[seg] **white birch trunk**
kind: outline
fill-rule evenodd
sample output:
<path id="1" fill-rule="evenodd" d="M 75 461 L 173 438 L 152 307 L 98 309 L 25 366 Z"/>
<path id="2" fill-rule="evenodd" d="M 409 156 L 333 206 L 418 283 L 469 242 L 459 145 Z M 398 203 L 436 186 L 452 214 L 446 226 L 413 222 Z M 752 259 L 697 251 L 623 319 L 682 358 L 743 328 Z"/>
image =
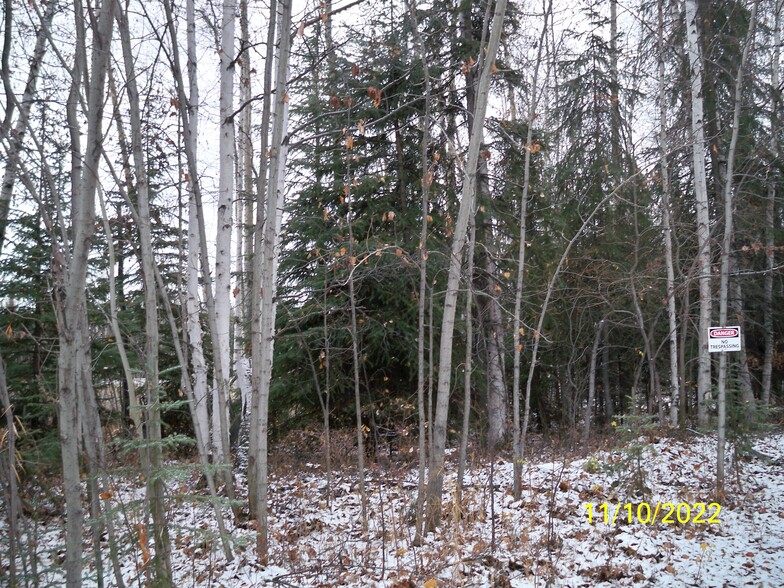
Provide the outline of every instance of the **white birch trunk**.
<path id="1" fill-rule="evenodd" d="M 710 397 L 711 379 L 711 362 L 708 350 L 708 330 L 710 326 L 712 309 L 711 282 L 710 221 L 705 165 L 705 148 L 702 88 L 702 58 L 700 48 L 695 0 L 685 0 L 685 13 L 687 33 L 687 50 L 691 71 L 691 122 L 693 161 L 693 176 L 697 229 L 697 259 L 699 287 L 698 356 L 697 402 L 697 419 L 699 427 L 707 425 L 708 419 L 706 400 Z"/>
<path id="2" fill-rule="evenodd" d="M 244 50 L 241 57 L 240 92 L 240 99 L 244 108 L 241 114 L 241 125 L 238 150 L 242 158 L 238 176 L 242 183 L 242 197 L 237 206 L 238 221 L 242 217 L 243 222 L 238 222 L 237 241 L 237 262 L 242 271 L 237 285 L 238 297 L 235 303 L 236 324 L 235 347 L 237 384 L 241 394 L 242 412 L 243 419 L 250 405 L 252 390 L 249 373 L 250 363 L 248 339 L 250 335 L 250 324 L 252 317 L 250 304 L 251 298 L 253 235 L 251 229 L 254 220 L 253 191 L 253 153 L 251 137 L 252 109 L 250 103 L 252 86 L 251 79 L 249 28 L 247 0 L 240 0 L 240 11 L 241 46 Z"/>
<path id="3" fill-rule="evenodd" d="M 186 319 L 185 324 L 193 382 L 192 383 L 195 421 L 193 426 L 199 429 L 198 437 L 205 445 L 201 450 L 206 456 L 209 452 L 210 427 L 209 418 L 209 396 L 207 376 L 207 368 L 203 348 L 203 331 L 200 318 L 201 307 L 199 293 L 199 257 L 200 233 L 194 184 L 199 179 L 187 173 L 188 195 L 188 218 L 186 296 Z M 187 67 L 189 86 L 188 105 L 190 124 L 184 129 L 184 140 L 187 145 L 186 150 L 191 153 L 197 165 L 198 151 L 199 95 L 196 40 L 196 25 L 194 0 L 186 0 Z"/>
<path id="4" fill-rule="evenodd" d="M 218 462 L 224 462 L 228 456 L 227 438 L 229 430 L 223 430 L 229 420 L 227 415 L 230 366 L 231 284 L 231 243 L 233 227 L 235 140 L 233 117 L 234 66 L 235 48 L 234 44 L 236 0 L 224 0 L 222 16 L 220 63 L 220 110 L 219 161 L 219 185 L 215 263 L 215 304 L 216 340 L 213 345 L 219 347 L 220 353 L 216 360 L 221 362 L 220 376 L 216 369 L 216 378 L 223 378 L 222 382 L 216 382 L 213 391 L 212 435 L 215 454 Z"/>
<path id="5" fill-rule="evenodd" d="M 204 283 L 204 291 L 206 298 L 208 327 L 214 343 L 217 339 L 217 329 L 214 310 L 214 301 L 208 256 L 208 252 L 200 186 L 196 180 L 198 173 L 195 155 L 191 148 L 193 144 L 186 140 L 184 144 L 189 177 L 193 179 L 190 185 L 193 191 L 197 220 L 199 228 L 199 245 L 201 277 Z M 178 42 L 174 25 L 171 3 L 167 0 L 162 0 L 167 22 L 167 29 L 170 38 L 171 62 L 173 75 L 177 92 L 177 106 L 185 135 L 188 135 L 191 124 L 191 119 L 180 66 Z M 228 448 L 228 428 L 223 422 L 221 428 L 224 433 L 222 437 L 225 459 L 224 464 L 228 466 L 221 474 L 229 498 L 234 499 L 234 491 L 231 458 Z M 226 352 L 218 345 L 213 345 L 214 367 L 217 383 L 223 382 L 220 356 Z M 225 416 L 225 411 L 220 410 L 219 415 Z"/>
<path id="6" fill-rule="evenodd" d="M 262 311 L 261 302 L 262 274 L 264 263 L 263 247 L 268 187 L 269 156 L 268 152 L 271 112 L 272 76 L 275 51 L 275 34 L 277 23 L 277 0 L 271 0 L 267 32 L 263 87 L 260 147 L 260 156 L 258 170 L 258 180 L 251 282 L 251 380 L 254 393 L 251 400 L 249 440 L 247 474 L 248 486 L 248 501 L 250 517 L 258 519 L 259 515 L 256 509 L 260 502 L 257 496 L 258 480 L 257 458 L 259 454 L 261 431 L 257 424 L 261 422 L 261 401 L 260 394 L 262 378 L 262 350 L 264 343 L 262 332 Z"/>
<path id="7" fill-rule="evenodd" d="M 287 84 L 290 47 L 291 3 L 281 3 L 278 33 L 279 45 L 276 72 L 275 106 L 269 165 L 270 172 L 263 245 L 260 251 L 256 251 L 256 256 L 263 255 L 263 262 L 260 273 L 261 281 L 261 327 L 260 382 L 257 418 L 251 424 L 258 429 L 258 447 L 255 459 L 256 512 L 258 524 L 257 551 L 260 561 L 266 562 L 268 555 L 268 523 L 267 500 L 268 485 L 267 470 L 267 443 L 268 409 L 275 332 L 277 275 L 279 251 L 279 237 L 282 220 L 282 211 L 285 188 L 285 165 L 288 149 L 287 127 L 288 123 L 288 103 Z"/>
<path id="8" fill-rule="evenodd" d="M 763 407 L 769 407 L 771 391 L 773 360 L 775 345 L 774 333 L 773 300 L 774 275 L 776 260 L 774 248 L 775 244 L 775 216 L 777 192 L 778 175 L 774 173 L 768 179 L 768 197 L 766 211 L 766 245 L 767 271 L 765 276 L 764 297 L 764 316 L 765 346 L 763 365 L 761 399 Z M 777 135 L 780 126 L 778 121 L 780 96 L 781 14 L 784 3 L 780 0 L 773 0 L 774 23 L 773 34 L 773 50 L 771 70 L 771 87 L 770 128 L 771 132 L 770 147 L 771 157 L 775 162 L 779 156 Z"/>
<path id="9" fill-rule="evenodd" d="M 671 426 L 675 426 L 678 421 L 678 414 L 680 391 L 680 384 L 678 368 L 678 343 L 677 316 L 675 294 L 675 278 L 673 256 L 672 225 L 670 201 L 671 187 L 669 177 L 669 165 L 667 156 L 668 144 L 666 131 L 667 127 L 667 109 L 665 88 L 664 27 L 664 11 L 663 0 L 658 1 L 658 25 L 657 48 L 659 54 L 658 73 L 659 107 L 660 112 L 659 131 L 660 170 L 662 188 L 662 204 L 663 234 L 667 280 L 667 306 L 669 331 L 670 383 L 670 408 L 669 417 Z"/>

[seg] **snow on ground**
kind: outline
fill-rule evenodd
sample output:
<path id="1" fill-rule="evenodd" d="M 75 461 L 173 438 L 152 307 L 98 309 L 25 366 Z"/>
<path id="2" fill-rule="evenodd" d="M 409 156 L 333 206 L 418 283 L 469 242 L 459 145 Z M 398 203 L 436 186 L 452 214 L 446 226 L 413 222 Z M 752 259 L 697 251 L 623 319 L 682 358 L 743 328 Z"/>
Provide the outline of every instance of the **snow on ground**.
<path id="1" fill-rule="evenodd" d="M 716 438 L 702 436 L 679 440 L 666 437 L 640 437 L 615 450 L 599 450 L 578 459 L 549 457 L 550 462 L 524 462 L 521 500 L 512 497 L 512 463 L 502 458 L 468 470 L 462 505 L 455 504 L 455 472 L 446 474 L 443 527 L 428 535 L 421 546 L 414 545 L 412 520 L 416 490 L 416 470 L 395 473 L 371 467 L 368 473 L 368 532 L 361 531 L 359 493 L 353 472 L 336 472 L 329 487 L 319 465 L 306 463 L 298 473 L 273 476 L 270 482 L 271 565 L 263 566 L 256 560 L 253 529 L 235 526 L 225 512 L 236 557 L 228 563 L 223 556 L 212 509 L 193 487 L 197 478 L 192 467 L 177 467 L 168 482 L 175 586 L 276 587 L 377 586 L 391 588 L 422 586 L 526 587 L 651 586 L 784 587 L 784 433 L 757 438 L 752 445 L 757 452 L 750 460 L 733 462 L 734 452 L 728 452 L 728 486 L 719 513 L 714 505 Z M 115 491 L 121 507 L 115 517 L 120 543 L 123 577 L 127 586 L 145 585 L 144 556 L 139 539 L 140 487 Z M 55 563 L 64 555 L 63 518 L 55 515 L 34 529 L 39 560 L 36 569 L 40 585 L 60 585 L 63 579 Z M 106 547 L 103 560 L 108 585 L 114 585 Z M 85 534 L 85 558 L 92 557 L 89 534 Z M 637 518 L 652 519 L 656 511 L 657 523 L 643 525 Z M 84 573 L 94 574 L 94 561 Z M 721 523 L 707 524 L 711 516 Z M 96 585 L 93 576 L 84 585 Z"/>

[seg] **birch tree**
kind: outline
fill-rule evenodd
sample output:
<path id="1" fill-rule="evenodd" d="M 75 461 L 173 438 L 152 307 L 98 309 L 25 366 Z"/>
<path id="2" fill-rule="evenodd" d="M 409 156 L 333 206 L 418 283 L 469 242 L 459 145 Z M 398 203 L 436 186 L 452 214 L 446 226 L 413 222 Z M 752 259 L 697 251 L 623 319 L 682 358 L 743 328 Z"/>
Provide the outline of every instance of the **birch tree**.
<path id="1" fill-rule="evenodd" d="M 697 415 L 698 424 L 704 427 L 707 423 L 707 413 L 706 400 L 710 393 L 711 383 L 711 362 L 708 350 L 708 330 L 710 326 L 712 305 L 711 292 L 711 261 L 709 208 L 705 164 L 705 149 L 703 99 L 702 95 L 703 77 L 702 57 L 700 53 L 700 33 L 698 26 L 695 0 L 685 0 L 685 14 L 687 34 L 687 50 L 690 67 L 691 95 L 691 135 L 693 166 L 693 186 L 695 202 L 697 230 L 697 268 L 699 291 L 698 348 Z"/>
<path id="2" fill-rule="evenodd" d="M 669 352 L 670 362 L 670 425 L 675 426 L 678 421 L 678 413 L 680 393 L 680 386 L 678 366 L 678 343 L 677 316 L 675 296 L 675 277 L 673 257 L 672 226 L 670 198 L 671 192 L 669 173 L 667 130 L 667 107 L 665 87 L 665 54 L 664 33 L 664 7 L 663 0 L 658 0 L 657 49 L 658 57 L 659 137 L 660 176 L 662 189 L 662 202 L 661 202 L 666 271 L 667 275 L 667 300 Z"/>
<path id="3" fill-rule="evenodd" d="M 230 359 L 231 299 L 230 295 L 231 269 L 231 241 L 233 229 L 233 215 L 235 160 L 235 135 L 233 115 L 233 106 L 235 55 L 235 0 L 224 0 L 222 10 L 220 61 L 220 97 L 219 174 L 215 263 L 215 305 L 216 339 L 213 344 L 221 352 L 214 357 L 216 362 L 221 361 L 220 370 L 216 370 L 216 385 L 213 393 L 212 422 L 213 444 L 217 461 L 221 463 L 229 459 L 228 428 L 228 399 Z"/>
<path id="4" fill-rule="evenodd" d="M 188 190 L 188 218 L 186 300 L 185 325 L 193 382 L 194 406 L 196 418 L 194 426 L 199 429 L 200 437 L 206 445 L 201 450 L 207 454 L 210 437 L 207 370 L 203 347 L 203 332 L 200 318 L 199 273 L 200 229 L 198 218 L 195 183 L 199 181 L 198 177 L 186 172 L 185 177 Z M 186 0 L 186 30 L 188 89 L 188 100 L 189 126 L 182 128 L 187 151 L 198 167 L 199 100 L 198 70 L 196 40 L 196 24 L 194 0 Z"/>
<path id="5" fill-rule="evenodd" d="M 257 460 L 260 455 L 260 448 L 262 432 L 260 428 L 262 407 L 260 391 L 262 378 L 262 348 L 265 344 L 262 337 L 262 308 L 259 294 L 262 287 L 262 271 L 264 263 L 263 251 L 267 196 L 268 192 L 269 146 L 269 133 L 272 105 L 272 83 L 275 49 L 275 38 L 277 23 L 277 0 L 270 0 L 262 94 L 261 134 L 259 145 L 259 162 L 257 176 L 256 217 L 252 263 L 250 316 L 251 320 L 251 374 L 253 393 L 251 400 L 247 475 L 248 481 L 248 499 L 250 516 L 258 518 L 257 508 L 261 503 L 261 498 L 257 495 L 259 470 Z"/>
<path id="6" fill-rule="evenodd" d="M 242 411 L 241 418 L 245 418 L 245 413 L 249 406 L 252 390 L 249 371 L 250 367 L 249 348 L 248 341 L 250 334 L 251 310 L 251 298 L 253 235 L 251 228 L 254 222 L 253 173 L 253 144 L 251 139 L 252 121 L 251 95 L 252 91 L 251 68 L 251 51 L 249 27 L 248 4 L 247 0 L 240 0 L 240 29 L 241 47 L 238 59 L 240 66 L 240 128 L 237 146 L 239 156 L 237 177 L 241 188 L 241 198 L 237 199 L 236 209 L 238 218 L 236 235 L 238 278 L 234 292 L 237 299 L 235 315 L 235 372 L 241 396 Z"/>
<path id="7" fill-rule="evenodd" d="M 183 145 L 185 150 L 188 174 L 193 195 L 196 220 L 199 228 L 198 243 L 200 273 L 204 287 L 207 323 L 213 344 L 213 354 L 215 378 L 219 388 L 228 380 L 223 378 L 222 363 L 222 354 L 228 353 L 228 349 L 223 349 L 216 343 L 218 330 L 215 312 L 215 299 L 213 293 L 203 208 L 203 201 L 199 182 L 196 155 L 192 149 L 194 142 L 186 140 Z M 163 4 L 170 44 L 170 53 L 169 58 L 176 90 L 176 99 L 173 103 L 178 112 L 184 133 L 186 137 L 191 133 L 192 118 L 190 110 L 180 63 L 179 50 L 171 2 L 164 0 Z M 221 441 L 226 459 L 225 468 L 220 472 L 229 498 L 234 499 L 234 491 L 231 467 L 231 458 L 228 446 L 228 425 L 226 420 L 227 414 L 225 400 L 229 394 L 219 392 L 219 399 L 222 406 L 217 417 L 222 419 L 221 428 L 222 432 Z"/>
<path id="8" fill-rule="evenodd" d="M 253 313 L 259 313 L 259 381 L 253 383 L 258 397 L 258 409 L 256 414 L 251 414 L 251 426 L 257 428 L 258 444 L 255 455 L 255 478 L 252 482 L 255 488 L 255 511 L 258 524 L 257 551 L 260 561 L 266 562 L 268 555 L 268 520 L 267 503 L 268 483 L 267 442 L 269 393 L 271 381 L 276 311 L 276 293 L 280 235 L 285 184 L 285 166 L 288 149 L 288 138 L 287 134 L 289 97 L 287 91 L 287 84 L 291 37 L 291 2 L 281 2 L 278 20 L 278 50 L 276 68 L 275 107 L 270 148 L 269 177 L 263 238 L 262 244 L 254 253 L 255 260 L 254 267 L 260 278 L 260 289 L 254 289 L 253 295 L 259 297 L 254 303 Z M 252 363 L 258 363 L 255 356 Z"/>
<path id="9" fill-rule="evenodd" d="M 768 407 L 770 403 L 774 351 L 775 347 L 773 310 L 774 312 L 774 271 L 776 266 L 775 245 L 775 217 L 778 177 L 771 169 L 768 177 L 765 238 L 766 242 L 766 269 L 764 291 L 764 317 L 765 347 L 763 363 L 761 400 L 764 407 Z M 781 0 L 773 0 L 773 51 L 771 67 L 770 100 L 770 155 L 773 162 L 777 162 L 779 154 L 778 137 L 780 130 L 779 116 L 780 104 L 781 17 L 784 4 Z"/>
<path id="10" fill-rule="evenodd" d="M 433 445 L 428 476 L 427 501 L 427 525 L 430 530 L 440 522 L 444 471 L 449 398 L 451 387 L 452 349 L 456 309 L 463 253 L 466 240 L 469 217 L 473 210 L 477 186 L 477 169 L 493 66 L 499 46 L 507 4 L 507 0 L 498 0 L 494 8 L 491 33 L 486 47 L 480 48 L 479 63 L 480 73 L 468 151 L 464 160 L 463 183 L 459 211 L 450 252 L 448 280 L 445 295 L 441 332 L 437 396 L 433 429 Z"/>

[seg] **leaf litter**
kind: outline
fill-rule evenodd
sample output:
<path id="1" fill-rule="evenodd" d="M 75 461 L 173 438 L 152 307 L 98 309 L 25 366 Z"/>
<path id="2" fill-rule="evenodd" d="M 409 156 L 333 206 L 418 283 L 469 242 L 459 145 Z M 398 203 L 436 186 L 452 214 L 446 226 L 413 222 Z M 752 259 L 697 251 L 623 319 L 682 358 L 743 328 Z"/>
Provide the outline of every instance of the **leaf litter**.
<path id="1" fill-rule="evenodd" d="M 175 586 L 281 587 L 375 586 L 389 588 L 462 586 L 496 588 L 620 586 L 704 587 L 784 587 L 784 433 L 754 438 L 754 454 L 747 462 L 728 452 L 728 482 L 718 524 L 683 523 L 643 525 L 635 518 L 628 522 L 627 502 L 634 513 L 641 503 L 689 504 L 714 502 L 716 440 L 712 435 L 682 439 L 667 437 L 640 439 L 644 452 L 639 460 L 629 460 L 623 449 L 598 450 L 579 458 L 549 456 L 550 461 L 529 460 L 524 463 L 521 500 L 515 500 L 511 492 L 513 463 L 497 456 L 491 469 L 486 461 L 469 466 L 460 502 L 455 491 L 456 466 L 445 477 L 442 527 L 415 543 L 416 468 L 391 470 L 370 466 L 368 473 L 368 532 L 361 531 L 359 490 L 353 470 L 334 471 L 330 488 L 320 465 L 306 462 L 300 471 L 273 474 L 270 480 L 270 565 L 262 565 L 256 558 L 254 524 L 226 521 L 235 556 L 231 562 L 224 559 L 212 508 L 193 482 L 199 477 L 187 473 L 169 481 L 168 517 L 172 542 L 172 564 Z M 145 586 L 149 580 L 149 557 L 154 548 L 141 514 L 143 488 L 137 479 L 118 480 L 113 491 L 117 510 L 112 513 L 120 540 L 121 567 L 125 586 Z M 37 559 L 37 580 L 40 585 L 63 584 L 64 531 L 63 516 L 52 516 L 25 527 Z M 85 586 L 97 586 L 91 535 L 85 526 Z M 101 544 L 106 587 L 115 585 L 106 540 Z M 610 513 L 621 510 L 614 524 L 603 522 L 602 503 Z M 244 477 L 237 475 L 239 495 L 245 497 Z M 0 535 L 7 537 L 7 519 L 1 519 Z M 588 503 L 593 505 L 593 522 L 588 522 Z"/>

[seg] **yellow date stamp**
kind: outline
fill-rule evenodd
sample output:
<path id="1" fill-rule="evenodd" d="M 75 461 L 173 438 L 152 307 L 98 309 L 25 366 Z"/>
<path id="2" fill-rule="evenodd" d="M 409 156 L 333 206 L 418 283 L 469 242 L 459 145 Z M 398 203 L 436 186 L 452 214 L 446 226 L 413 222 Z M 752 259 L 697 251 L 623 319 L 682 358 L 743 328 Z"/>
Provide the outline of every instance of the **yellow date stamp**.
<path id="1" fill-rule="evenodd" d="M 589 502 L 583 505 L 589 524 L 593 524 L 601 522 L 612 526 L 625 522 L 629 524 L 636 522 L 644 525 L 667 524 L 720 524 L 721 505 L 715 502 L 709 503 L 698 502 L 692 504 L 684 502 L 675 503 L 658 501 L 654 503 L 641 502 L 637 504 L 629 503 L 620 503 L 613 505 L 606 502 L 595 505 Z"/>

